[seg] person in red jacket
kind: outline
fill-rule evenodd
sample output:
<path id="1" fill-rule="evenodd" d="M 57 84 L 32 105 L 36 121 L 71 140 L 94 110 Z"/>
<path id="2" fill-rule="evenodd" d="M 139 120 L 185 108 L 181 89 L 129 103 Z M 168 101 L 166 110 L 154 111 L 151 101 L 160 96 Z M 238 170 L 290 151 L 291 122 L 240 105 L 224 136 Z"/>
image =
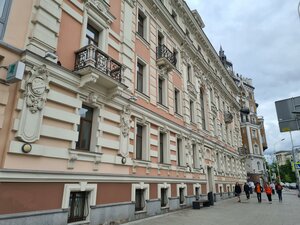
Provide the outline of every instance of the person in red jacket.
<path id="1" fill-rule="evenodd" d="M 269 203 L 272 204 L 272 189 L 269 183 L 268 182 L 265 184 L 265 188 L 264 186 L 266 194 L 268 198 Z"/>

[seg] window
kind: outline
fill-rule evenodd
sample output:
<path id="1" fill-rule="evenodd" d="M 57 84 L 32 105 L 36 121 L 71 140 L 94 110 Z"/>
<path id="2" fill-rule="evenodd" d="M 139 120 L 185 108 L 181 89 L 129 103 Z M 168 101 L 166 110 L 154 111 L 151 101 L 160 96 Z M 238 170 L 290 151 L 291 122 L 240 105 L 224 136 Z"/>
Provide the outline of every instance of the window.
<path id="1" fill-rule="evenodd" d="M 158 32 L 158 46 L 164 45 L 163 44 L 164 37 L 161 32 Z"/>
<path id="2" fill-rule="evenodd" d="M 146 39 L 146 17 L 144 13 L 140 10 L 139 9 L 138 16 L 138 29 L 137 33 L 142 37 L 145 39 Z"/>
<path id="3" fill-rule="evenodd" d="M 167 188 L 161 188 L 161 207 L 166 207 L 168 203 L 168 192 L 167 194 L 168 190 Z"/>
<path id="4" fill-rule="evenodd" d="M 159 77 L 158 82 L 158 103 L 164 105 L 166 105 L 166 90 L 167 92 L 166 88 L 167 90 L 166 85 L 166 80 L 161 77 Z"/>
<path id="5" fill-rule="evenodd" d="M 141 92 L 139 93 L 144 93 L 144 79 L 145 79 L 144 75 L 145 65 L 138 61 L 137 64 L 137 91 Z"/>
<path id="6" fill-rule="evenodd" d="M 212 105 L 214 102 L 213 96 L 213 92 L 212 88 L 209 89 L 210 93 L 210 99 Z"/>
<path id="7" fill-rule="evenodd" d="M 179 202 L 180 204 L 184 204 L 185 200 L 184 192 L 184 188 L 179 188 Z"/>
<path id="8" fill-rule="evenodd" d="M 98 184 L 91 184 L 84 182 L 78 182 L 80 183 L 69 184 L 65 184 L 64 186 L 64 190 L 62 202 L 62 208 L 64 209 L 68 209 L 69 213 L 68 214 L 68 223 L 80 221 L 84 221 L 82 224 L 87 222 L 90 218 L 89 219 L 90 215 L 89 210 L 91 205 L 92 206 L 96 205 L 97 185 Z"/>
<path id="9" fill-rule="evenodd" d="M 175 113 L 179 114 L 180 112 L 179 113 L 180 101 L 180 93 L 178 89 L 175 89 L 174 94 L 174 107 Z"/>
<path id="10" fill-rule="evenodd" d="M 261 169 L 261 167 L 260 162 L 257 162 L 257 167 L 259 172 Z"/>
<path id="11" fill-rule="evenodd" d="M 216 119 L 217 118 L 213 117 L 213 127 L 214 135 L 217 136 L 217 124 Z"/>
<path id="12" fill-rule="evenodd" d="M 81 109 L 79 110 L 80 118 L 80 125 L 78 125 L 78 129 L 79 135 L 78 141 L 76 143 L 76 149 L 83 150 L 90 150 L 90 145 L 92 129 L 93 112 L 93 108 L 83 105 Z"/>
<path id="13" fill-rule="evenodd" d="M 8 19 L 11 3 L 13 1 L 9 0 L 1 0 L 0 3 L 0 40 L 2 40 L 5 32 L 6 26 Z"/>
<path id="14" fill-rule="evenodd" d="M 135 189 L 135 211 L 142 211 L 145 207 L 144 191 L 144 189 Z"/>
<path id="15" fill-rule="evenodd" d="M 173 49 L 174 63 L 175 68 L 177 66 L 178 58 L 178 52 L 174 47 Z"/>
<path id="16" fill-rule="evenodd" d="M 220 164 L 219 153 L 216 153 L 216 160 L 217 160 L 216 164 L 217 170 L 220 170 Z"/>
<path id="17" fill-rule="evenodd" d="M 228 171 L 227 158 L 228 157 L 224 156 L 224 169 L 226 173 Z"/>
<path id="18" fill-rule="evenodd" d="M 204 93 L 202 89 L 200 91 L 200 98 L 201 112 L 202 128 L 204 130 L 206 130 L 206 124 L 205 111 L 205 107 L 204 103 L 205 105 L 204 98 Z"/>
<path id="19" fill-rule="evenodd" d="M 143 123 L 138 121 L 136 125 L 136 140 L 135 149 L 136 147 L 135 154 L 135 158 L 139 160 L 148 160 L 149 154 L 149 141 L 147 137 L 148 137 L 149 127 L 147 123 L 140 124 Z"/>
<path id="20" fill-rule="evenodd" d="M 164 142 L 165 134 L 161 132 L 160 131 L 159 138 L 159 142 L 160 158 L 160 163 L 165 163 L 164 156 L 165 158 L 165 152 L 163 151 L 165 151 L 164 147 L 165 149 Z"/>
<path id="21" fill-rule="evenodd" d="M 87 27 L 85 39 L 84 41 L 85 45 L 93 44 L 97 46 L 98 46 L 99 38 L 99 31 L 92 26 L 93 25 L 88 24 Z"/>
<path id="22" fill-rule="evenodd" d="M 194 122 L 194 102 L 190 100 L 190 121 L 193 122 Z"/>
<path id="23" fill-rule="evenodd" d="M 187 68 L 187 76 L 188 82 L 192 82 L 192 76 L 191 71 L 191 67 L 188 63 Z"/>
<path id="24" fill-rule="evenodd" d="M 78 192 L 72 192 L 70 193 L 69 206 L 68 223 L 79 221 L 84 221 L 86 218 L 88 214 L 87 201 L 88 196 L 88 192 L 82 191 Z"/>
<path id="25" fill-rule="evenodd" d="M 196 148 L 196 144 L 192 144 L 192 148 L 193 160 L 193 168 L 198 168 L 199 166 L 198 165 L 198 160 L 199 162 L 198 157 L 198 156 Z"/>
<path id="26" fill-rule="evenodd" d="M 183 159 L 182 144 L 182 139 L 177 138 L 177 165 L 181 166 L 185 165 L 183 163 Z"/>
<path id="27" fill-rule="evenodd" d="M 186 29 L 186 34 L 188 38 L 190 38 L 190 34 L 188 29 Z"/>
<path id="28" fill-rule="evenodd" d="M 199 199 L 200 193 L 200 187 L 195 187 L 195 194 L 197 201 Z"/>
<path id="29" fill-rule="evenodd" d="M 257 144 L 255 144 L 254 147 L 254 154 L 259 154 L 259 148 Z"/>
<path id="30" fill-rule="evenodd" d="M 143 126 L 142 126 L 138 124 L 137 123 L 136 140 L 136 159 L 140 159 L 140 160 L 142 159 L 143 145 Z"/>
<path id="31" fill-rule="evenodd" d="M 256 130 L 254 129 L 252 129 L 252 137 L 256 138 L 257 137 L 256 132 Z"/>
<path id="32" fill-rule="evenodd" d="M 177 20 L 177 15 L 175 11 L 173 10 L 172 11 L 171 16 L 176 22 Z"/>

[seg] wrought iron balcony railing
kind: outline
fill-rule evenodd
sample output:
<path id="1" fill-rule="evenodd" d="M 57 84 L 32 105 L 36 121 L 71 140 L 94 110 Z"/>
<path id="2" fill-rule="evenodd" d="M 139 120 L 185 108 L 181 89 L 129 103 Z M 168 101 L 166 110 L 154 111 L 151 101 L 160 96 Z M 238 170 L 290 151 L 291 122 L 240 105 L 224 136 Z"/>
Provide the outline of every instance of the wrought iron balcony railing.
<path id="1" fill-rule="evenodd" d="M 158 45 L 156 51 L 157 60 L 158 59 L 164 58 L 168 60 L 175 68 L 176 66 L 177 60 L 175 54 L 172 52 L 163 44 L 164 45 Z"/>
<path id="2" fill-rule="evenodd" d="M 92 44 L 91 44 L 79 49 L 76 53 L 75 51 L 76 56 L 75 61 L 75 71 L 78 71 L 87 67 L 90 66 L 96 69 L 104 74 L 121 83 L 122 79 L 122 65 L 118 62 L 110 57 L 96 46 Z"/>

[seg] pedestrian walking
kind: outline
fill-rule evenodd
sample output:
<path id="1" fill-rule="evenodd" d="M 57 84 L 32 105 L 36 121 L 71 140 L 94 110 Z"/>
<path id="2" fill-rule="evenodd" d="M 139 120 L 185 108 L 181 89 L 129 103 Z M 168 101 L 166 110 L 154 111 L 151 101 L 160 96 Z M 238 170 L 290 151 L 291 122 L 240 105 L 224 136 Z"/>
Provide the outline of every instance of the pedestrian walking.
<path id="1" fill-rule="evenodd" d="M 275 186 L 276 191 L 278 195 L 279 201 L 280 202 L 282 202 L 282 189 L 283 189 L 282 185 L 278 182 L 277 183 Z"/>
<path id="2" fill-rule="evenodd" d="M 269 202 L 269 204 L 272 204 L 272 189 L 269 183 L 267 182 L 264 188 Z"/>
<path id="3" fill-rule="evenodd" d="M 257 194 L 258 203 L 261 203 L 261 196 L 262 188 L 259 182 L 257 182 L 255 186 L 255 191 Z"/>
<path id="4" fill-rule="evenodd" d="M 240 197 L 241 192 L 241 188 L 238 182 L 236 182 L 235 189 L 234 189 L 236 197 L 237 195 L 238 201 L 239 202 L 241 202 Z"/>
<path id="5" fill-rule="evenodd" d="M 248 184 L 246 182 L 244 185 L 244 191 L 246 195 L 247 199 L 250 199 L 250 188 Z"/>
<path id="6" fill-rule="evenodd" d="M 270 186 L 272 189 L 272 193 L 274 196 L 275 192 L 275 184 L 272 182 L 270 185 Z"/>
<path id="7" fill-rule="evenodd" d="M 253 192 L 255 188 L 254 182 L 253 181 L 249 181 L 248 184 L 248 185 L 250 189 L 250 194 L 253 194 Z"/>

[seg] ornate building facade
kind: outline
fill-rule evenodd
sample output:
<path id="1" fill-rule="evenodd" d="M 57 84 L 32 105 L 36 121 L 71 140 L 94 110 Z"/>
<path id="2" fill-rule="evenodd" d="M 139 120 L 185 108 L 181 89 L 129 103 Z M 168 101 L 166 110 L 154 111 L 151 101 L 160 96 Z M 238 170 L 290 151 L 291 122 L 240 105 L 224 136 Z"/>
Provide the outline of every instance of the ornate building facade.
<path id="1" fill-rule="evenodd" d="M 198 12 L 190 10 L 185 1 L 152 0 L 148 1 L 118 0 L 109 1 L 91 0 L 29 0 L 25 1 L 5 0 L 0 7 L 1 16 L 0 37 L 0 195 L 0 219 L 5 223 L 24 224 L 25 217 L 29 224 L 41 224 L 41 220 L 49 224 L 99 224 L 130 221 L 191 206 L 193 200 L 199 197 L 206 197 L 208 192 L 214 193 L 216 199 L 224 198 L 232 193 L 235 183 L 246 181 L 245 162 L 241 160 L 239 153 L 243 137 L 240 131 L 240 88 L 225 67 L 203 31 L 204 24 Z M 21 81 L 7 80 L 6 76 L 16 61 L 24 63 L 25 67 Z"/>
<path id="2" fill-rule="evenodd" d="M 242 146 L 239 151 L 245 161 L 245 168 L 247 172 L 247 180 L 256 182 L 258 181 L 262 182 L 268 179 L 267 170 L 263 153 L 268 147 L 267 144 L 263 117 L 257 116 L 257 109 L 258 105 L 255 100 L 254 87 L 252 83 L 252 79 L 244 77 L 234 72 L 232 63 L 228 61 L 226 56 L 221 46 L 219 53 L 219 56 L 223 64 L 233 78 L 240 90 L 239 100 L 241 107 L 240 113 L 241 122 Z"/>

